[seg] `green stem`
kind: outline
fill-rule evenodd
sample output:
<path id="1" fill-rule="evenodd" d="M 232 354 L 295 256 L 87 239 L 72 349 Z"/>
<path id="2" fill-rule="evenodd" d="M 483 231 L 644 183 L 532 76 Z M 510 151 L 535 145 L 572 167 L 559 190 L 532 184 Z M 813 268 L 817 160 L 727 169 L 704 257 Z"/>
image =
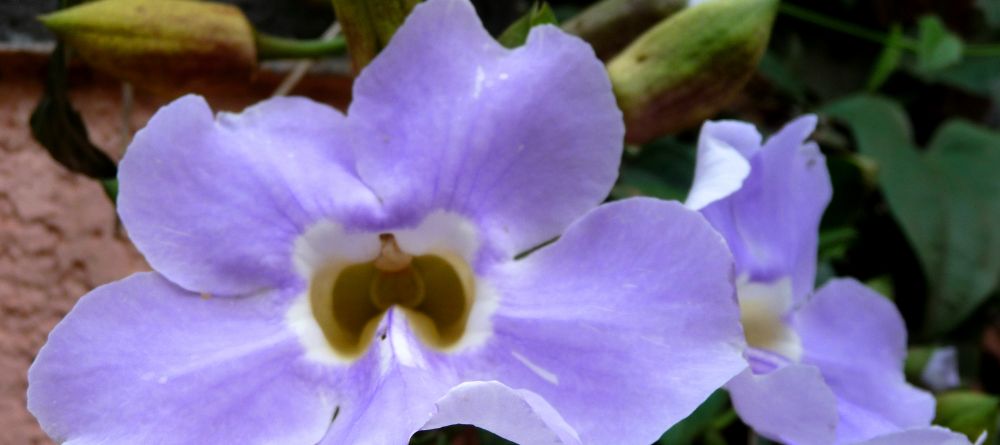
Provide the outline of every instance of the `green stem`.
<path id="1" fill-rule="evenodd" d="M 981 57 L 1000 57 L 1000 44 L 980 44 L 978 45 L 966 45 L 963 54 L 968 56 Z"/>
<path id="2" fill-rule="evenodd" d="M 811 10 L 794 5 L 782 2 L 779 11 L 788 16 L 848 35 L 884 45 L 894 45 L 910 51 L 918 51 L 919 44 L 917 40 L 904 36 L 895 42 L 891 42 L 887 34 L 869 29 L 852 23 L 829 17 Z M 962 55 L 976 57 L 1000 57 L 1000 44 L 966 44 Z"/>
<path id="3" fill-rule="evenodd" d="M 722 430 L 726 428 L 734 422 L 738 417 L 735 411 L 731 408 L 721 416 L 717 417 L 712 423 L 712 428 L 716 430 Z"/>
<path id="4" fill-rule="evenodd" d="M 805 8 L 782 2 L 779 7 L 779 11 L 788 16 L 792 17 L 861 39 L 885 45 L 890 42 L 886 34 L 871 30 L 855 24 L 826 16 Z M 900 47 L 910 50 L 916 50 L 917 46 L 916 42 L 910 38 L 903 37 L 898 43 Z"/>
<path id="5" fill-rule="evenodd" d="M 341 35 L 331 39 L 321 40 L 302 40 L 280 37 L 257 32 L 255 36 L 256 47 L 259 60 L 280 59 L 315 58 L 343 54 L 346 49 L 346 41 Z"/>

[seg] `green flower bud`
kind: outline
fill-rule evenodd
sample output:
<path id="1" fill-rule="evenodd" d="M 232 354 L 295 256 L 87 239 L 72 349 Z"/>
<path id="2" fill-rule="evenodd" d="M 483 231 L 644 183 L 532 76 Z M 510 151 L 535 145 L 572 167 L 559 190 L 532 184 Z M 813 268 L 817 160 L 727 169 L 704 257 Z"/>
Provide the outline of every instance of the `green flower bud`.
<path id="1" fill-rule="evenodd" d="M 628 142 L 641 143 L 662 135 L 688 128 L 715 114 L 744 86 L 754 71 L 767 45 L 773 21 L 777 11 L 778 0 L 710 0 L 672 15 L 645 33 L 608 63 L 608 69 L 619 104 L 625 114 Z"/>
<path id="2" fill-rule="evenodd" d="M 240 9 L 230 5 L 187 0 L 99 0 L 59 11 L 39 18 L 44 24 L 55 32 L 90 65 L 115 77 L 155 90 L 189 89 L 213 79 L 249 79 L 255 68 L 257 60 L 254 31 Z"/>
<path id="3" fill-rule="evenodd" d="M 565 23 L 563 29 L 568 32 L 578 36 L 591 44 L 599 58 L 606 60 L 615 55 L 645 31 L 658 23 L 663 19 L 683 9 L 687 5 L 687 0 L 603 0 L 592 5 Z"/>

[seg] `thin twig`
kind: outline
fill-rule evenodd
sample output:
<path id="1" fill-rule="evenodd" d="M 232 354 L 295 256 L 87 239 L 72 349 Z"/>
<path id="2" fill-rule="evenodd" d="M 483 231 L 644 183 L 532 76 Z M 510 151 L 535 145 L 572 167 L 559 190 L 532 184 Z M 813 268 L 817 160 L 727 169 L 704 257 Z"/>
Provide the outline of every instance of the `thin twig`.
<path id="1" fill-rule="evenodd" d="M 287 95 L 298 83 L 305 75 L 315 62 L 313 59 L 306 59 L 296 63 L 293 68 L 277 88 L 271 96 L 274 97 Z M 321 39 L 330 39 L 334 37 L 339 33 L 341 28 L 338 22 L 334 22 L 322 35 Z"/>
<path id="2" fill-rule="evenodd" d="M 133 133 L 132 123 L 131 119 L 133 110 L 134 92 L 132 84 L 128 82 L 122 82 L 121 87 L 121 135 L 122 153 L 127 147 L 131 141 Z"/>

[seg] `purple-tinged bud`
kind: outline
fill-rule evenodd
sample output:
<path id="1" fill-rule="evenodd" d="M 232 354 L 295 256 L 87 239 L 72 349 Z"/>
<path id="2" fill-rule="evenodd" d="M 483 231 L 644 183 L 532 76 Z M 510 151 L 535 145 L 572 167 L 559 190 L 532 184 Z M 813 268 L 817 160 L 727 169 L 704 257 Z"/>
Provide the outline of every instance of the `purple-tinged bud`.
<path id="1" fill-rule="evenodd" d="M 40 18 L 45 25 L 56 33 L 90 65 L 115 77 L 155 90 L 173 90 L 194 87 L 208 81 L 222 79 L 249 79 L 256 67 L 257 58 L 253 28 L 240 10 L 234 6 L 216 3 L 185 0 L 101 0 L 58 11 Z"/>
<path id="2" fill-rule="evenodd" d="M 656 137 L 689 128 L 712 116 L 725 106 L 750 78 L 766 48 L 778 4 L 778 0 L 711 0 L 688 8 L 669 17 L 642 35 L 607 64 L 619 105 L 625 114 L 628 141 L 634 143 L 646 142 Z"/>

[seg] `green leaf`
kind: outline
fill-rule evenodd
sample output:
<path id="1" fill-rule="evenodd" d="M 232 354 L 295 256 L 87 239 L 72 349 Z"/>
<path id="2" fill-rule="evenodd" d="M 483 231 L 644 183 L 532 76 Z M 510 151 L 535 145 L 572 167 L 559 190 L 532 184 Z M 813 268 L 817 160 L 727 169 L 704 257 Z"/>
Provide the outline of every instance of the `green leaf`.
<path id="1" fill-rule="evenodd" d="M 991 395 L 970 391 L 951 391 L 937 396 L 937 405 L 934 423 L 964 434 L 974 441 L 986 430 L 988 437 L 994 437 L 997 429 L 998 415 L 1000 411 L 1000 399 Z"/>
<path id="2" fill-rule="evenodd" d="M 611 198 L 618 199 L 634 196 L 650 196 L 662 199 L 683 201 L 686 197 L 693 181 L 695 158 L 695 148 L 688 144 L 682 143 L 673 138 L 669 137 L 660 139 L 645 145 L 638 154 L 626 155 L 620 173 L 618 181 L 611 193 Z"/>
<path id="3" fill-rule="evenodd" d="M 918 70 L 928 74 L 947 67 L 960 61 L 962 57 L 963 45 L 962 40 L 956 35 L 948 30 L 937 16 L 925 16 L 920 19 L 917 53 L 917 59 Z"/>
<path id="4" fill-rule="evenodd" d="M 110 178 L 106 179 L 101 179 L 100 181 L 103 189 L 105 193 L 113 203 L 116 202 L 119 189 L 119 183 L 117 178 Z"/>
<path id="5" fill-rule="evenodd" d="M 865 280 L 864 284 L 870 288 L 891 301 L 895 301 L 895 290 L 893 282 L 890 275 L 880 275 L 875 277 Z"/>
<path id="6" fill-rule="evenodd" d="M 1000 27 L 1000 1 L 996 0 L 976 0 L 976 5 L 982 12 L 988 24 L 993 27 Z"/>
<path id="7" fill-rule="evenodd" d="M 682 201 L 686 196 L 687 190 L 673 185 L 659 175 L 641 168 L 626 167 L 622 169 L 618 182 L 611 193 L 614 198 L 620 199 L 637 196 L 647 196 L 667 200 L 675 200 Z"/>
<path id="8" fill-rule="evenodd" d="M 725 419 L 730 420 L 736 415 L 727 412 L 729 405 L 729 398 L 727 393 L 721 389 L 716 391 L 689 416 L 669 429 L 656 443 L 660 445 L 685 445 L 694 444 L 699 437 L 708 434 L 710 443 L 713 438 L 711 432 L 726 427 L 716 419 Z"/>
<path id="9" fill-rule="evenodd" d="M 90 141 L 86 127 L 81 117 L 71 104 L 67 94 L 65 51 L 61 43 L 56 48 L 50 57 L 45 80 L 45 88 L 42 96 L 30 119 L 30 126 L 33 137 L 46 149 L 53 159 L 71 171 L 99 179 L 107 179 L 116 177 L 116 165 L 110 158 Z"/>
<path id="10" fill-rule="evenodd" d="M 935 73 L 935 80 L 961 89 L 974 94 L 990 97 L 996 102 L 1000 102 L 1000 57 L 976 57 L 974 58 L 967 58 L 955 65 Z"/>
<path id="11" fill-rule="evenodd" d="M 867 83 L 867 91 L 877 91 L 882 85 L 900 65 L 903 49 L 901 45 L 903 38 L 902 27 L 894 23 L 887 38 L 884 48 L 876 62 Z"/>
<path id="12" fill-rule="evenodd" d="M 860 152 L 879 164 L 878 180 L 893 215 L 916 252 L 928 282 L 927 330 L 933 334 L 948 331 L 962 321 L 996 290 L 1000 276 L 1000 201 L 1000 144 L 1000 134 L 960 120 L 949 121 L 939 128 L 927 151 L 921 154 L 913 144 L 908 118 L 899 104 L 886 99 L 870 96 L 858 96 L 835 103 L 825 111 L 847 123 L 853 132 Z"/>
<path id="13" fill-rule="evenodd" d="M 762 57 L 758 68 L 758 72 L 772 83 L 775 88 L 788 95 L 798 103 L 805 102 L 808 88 L 801 76 L 794 73 L 790 70 L 782 56 L 772 49 L 768 49 Z"/>
<path id="14" fill-rule="evenodd" d="M 509 26 L 497 39 L 502 45 L 508 48 L 514 48 L 523 45 L 526 41 L 532 27 L 547 24 L 557 24 L 557 18 L 547 3 L 542 2 L 541 4 L 536 3 L 521 17 Z"/>
<path id="15" fill-rule="evenodd" d="M 931 346 L 915 346 L 909 348 L 904 363 L 904 372 L 907 379 L 911 382 L 922 382 L 923 373 L 934 352 L 935 348 Z"/>
<path id="16" fill-rule="evenodd" d="M 1000 133 L 960 120 L 950 120 L 938 129 L 924 158 L 939 179 L 939 192 L 945 208 L 940 244 L 929 246 L 941 254 L 934 271 L 936 292 L 929 308 L 932 324 L 947 324 L 947 313 L 968 314 L 997 289 L 1000 278 L 1000 182 Z"/>

